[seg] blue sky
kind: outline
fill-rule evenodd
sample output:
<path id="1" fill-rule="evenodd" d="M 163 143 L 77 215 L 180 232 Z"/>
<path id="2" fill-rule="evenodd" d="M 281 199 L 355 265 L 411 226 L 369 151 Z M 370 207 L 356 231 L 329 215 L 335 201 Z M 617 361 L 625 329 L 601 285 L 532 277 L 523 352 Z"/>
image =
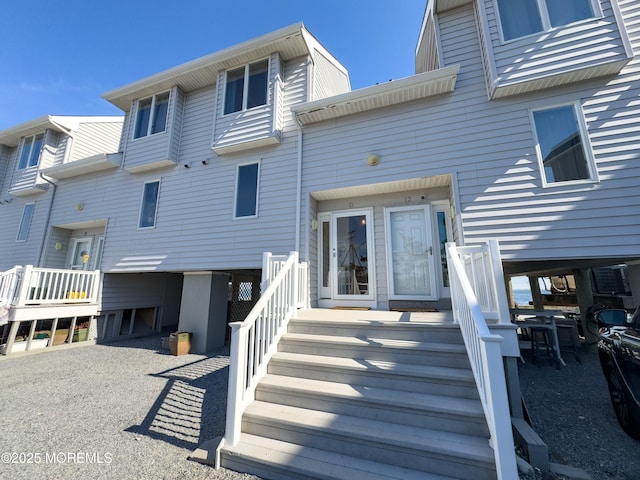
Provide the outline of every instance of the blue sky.
<path id="1" fill-rule="evenodd" d="M 184 0 L 180 2 L 161 0 L 111 0 L 100 2 L 73 0 L 25 0 L 8 2 L 3 7 L 3 23 L 0 34 L 0 131 L 44 115 L 118 115 L 120 111 L 100 97 L 105 92 L 216 51 L 300 21 L 313 33 L 316 38 L 344 64 L 350 72 L 352 88 L 356 89 L 414 74 L 414 54 L 426 0 L 246 0 L 226 1 Z"/>

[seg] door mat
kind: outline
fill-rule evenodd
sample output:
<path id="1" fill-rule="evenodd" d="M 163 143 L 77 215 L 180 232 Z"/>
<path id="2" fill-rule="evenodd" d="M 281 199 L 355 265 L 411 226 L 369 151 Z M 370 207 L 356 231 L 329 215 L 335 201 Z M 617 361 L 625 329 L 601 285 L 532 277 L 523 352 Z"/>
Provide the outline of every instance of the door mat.
<path id="1" fill-rule="evenodd" d="M 370 307 L 366 307 L 346 306 L 333 306 L 335 307 L 331 307 L 331 309 L 340 310 L 361 310 L 365 311 L 366 310 L 370 310 Z"/>
<path id="2" fill-rule="evenodd" d="M 429 307 L 425 308 L 394 308 L 390 309 L 390 311 L 399 312 L 438 312 L 440 311 L 436 308 L 432 308 Z"/>

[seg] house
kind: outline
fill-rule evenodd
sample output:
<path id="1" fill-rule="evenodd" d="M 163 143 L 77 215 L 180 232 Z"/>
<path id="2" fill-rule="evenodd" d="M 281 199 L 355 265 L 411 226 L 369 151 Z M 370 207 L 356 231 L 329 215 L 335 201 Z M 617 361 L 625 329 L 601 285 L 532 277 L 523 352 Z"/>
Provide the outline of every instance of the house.
<path id="1" fill-rule="evenodd" d="M 575 272 L 583 306 L 588 306 L 588 268 L 627 262 L 635 299 L 640 298 L 640 224 L 635 213 L 639 150 L 637 24 L 640 8 L 632 0 L 580 0 L 558 11 L 550 1 L 441 0 L 428 2 L 416 50 L 416 75 L 351 92 L 347 71 L 302 24 L 293 25 L 107 92 L 103 97 L 125 113 L 116 166 L 91 170 L 88 165 L 114 156 L 93 151 L 84 158 L 49 166 L 20 188 L 36 196 L 48 179 L 55 184 L 55 202 L 36 230 L 43 243 L 35 259 L 31 247 L 0 255 L 5 270 L 19 263 L 61 267 L 59 252 L 87 248 L 83 235 L 103 237 L 99 268 L 104 273 L 97 335 L 104 337 L 169 328 L 194 331 L 194 350 L 201 353 L 223 343 L 228 321 L 240 321 L 285 276 L 277 272 L 290 261 L 263 257 L 263 252 L 298 252 L 309 278 L 308 295 L 295 305 L 392 310 L 432 309 L 444 312 L 463 303 L 450 280 L 463 276 L 447 257 L 446 244 L 473 245 L 497 238 L 505 276 Z M 0 172 L 14 187 L 3 187 L 0 209 L 20 203 L 13 165 L 38 138 L 38 132 L 22 127 L 15 134 L 0 131 L 0 138 L 15 138 L 1 150 Z M 510 390 L 511 414 L 519 416 L 513 370 L 517 352 L 507 345 L 514 338 L 499 307 L 488 321 L 501 329 Z M 249 335 L 258 343 L 243 347 L 257 363 L 275 354 L 265 339 L 280 339 L 279 326 L 269 324 Z M 487 460 L 487 452 L 478 445 L 478 476 L 507 478 Z M 238 400 L 227 415 L 237 423 L 250 403 Z M 251 389 L 237 395 L 255 395 L 252 372 L 238 371 Z M 268 428 L 255 404 L 250 412 L 258 430 Z M 413 341 L 405 337 L 370 343 L 370 347 Z M 478 404 L 450 401 L 464 410 L 482 411 Z M 339 342 L 362 331 L 348 324 Z M 448 339 L 448 353 L 455 357 L 462 347 Z M 245 327 L 236 325 L 233 334 L 239 343 Z M 16 218 L 10 218 L 14 233 L 23 231 Z M 295 334 L 308 334 L 307 327 L 297 324 Z M 247 454 L 230 448 L 226 458 Z M 291 372 L 285 361 L 282 355 L 278 369 Z M 443 474 L 449 463 L 444 460 L 437 473 Z M 491 426 L 488 433 L 494 443 L 497 435 Z M 241 427 L 229 424 L 227 435 Z M 317 330 L 328 337 L 326 324 Z M 457 428 L 478 420 L 465 419 Z M 266 363 L 254 367 L 264 374 Z"/>

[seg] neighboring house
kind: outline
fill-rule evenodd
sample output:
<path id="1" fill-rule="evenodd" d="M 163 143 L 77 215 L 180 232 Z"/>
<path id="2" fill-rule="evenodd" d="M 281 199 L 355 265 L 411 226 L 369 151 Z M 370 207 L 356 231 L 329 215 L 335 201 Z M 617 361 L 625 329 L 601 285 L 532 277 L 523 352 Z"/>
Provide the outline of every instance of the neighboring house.
<path id="1" fill-rule="evenodd" d="M 0 216 L 3 226 L 0 230 L 0 272 L 17 265 L 30 265 L 80 269 L 98 269 L 105 223 L 93 218 L 88 222 L 79 222 L 75 214 L 79 216 L 84 204 L 95 200 L 89 196 L 75 199 L 73 203 L 60 202 L 57 185 L 60 181 L 89 173 L 117 169 L 120 165 L 121 157 L 118 153 L 123 119 L 119 117 L 45 116 L 0 132 Z M 57 221 L 51 222 L 51 216 L 54 211 L 58 212 Z M 87 253 L 91 259 L 85 263 L 83 257 Z"/>

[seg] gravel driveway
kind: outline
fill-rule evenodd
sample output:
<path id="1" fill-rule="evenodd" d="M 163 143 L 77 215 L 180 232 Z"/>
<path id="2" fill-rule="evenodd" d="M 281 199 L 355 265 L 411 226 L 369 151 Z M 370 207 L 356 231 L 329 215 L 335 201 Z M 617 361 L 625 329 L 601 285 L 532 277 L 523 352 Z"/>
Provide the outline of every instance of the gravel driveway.
<path id="1" fill-rule="evenodd" d="M 188 355 L 176 357 L 157 350 L 161 343 L 159 336 L 123 341 L 110 345 L 87 346 L 17 357 L 6 357 L 1 360 L 0 406 L 2 431 L 0 435 L 0 478 L 13 480 L 41 478 L 58 479 L 205 479 L 249 480 L 257 477 L 209 467 L 187 460 L 187 455 L 203 441 L 223 434 L 228 370 L 228 350 L 221 350 L 208 355 Z"/>
<path id="2" fill-rule="evenodd" d="M 543 365 L 539 367 L 529 362 L 519 366 L 521 389 L 535 429 L 549 447 L 552 462 L 573 466 L 584 470 L 595 480 L 640 480 L 640 443 L 625 434 L 617 423 L 610 401 L 606 382 L 595 350 L 581 355 L 582 364 L 575 361 L 571 354 L 562 354 L 568 366 L 557 370 L 552 366 Z"/>
<path id="3" fill-rule="evenodd" d="M 223 434 L 228 366 L 228 350 L 223 349 L 208 355 L 189 355 L 177 357 L 159 351 L 160 337 L 149 337 L 105 345 L 90 346 L 1 359 L 0 408 L 2 420 L 0 478 L 14 480 L 39 478 L 56 479 L 199 479 L 256 480 L 260 478 L 222 469 L 218 470 L 187 460 L 189 453 L 203 441 Z M 522 390 L 537 431 L 550 447 L 553 462 L 580 467 L 595 479 L 634 480 L 640 478 L 640 443 L 630 438 L 618 427 L 609 400 L 605 382 L 595 353 L 582 355 L 583 365 L 567 358 L 567 366 L 558 371 L 550 366 L 538 367 L 529 363 L 520 366 Z"/>

